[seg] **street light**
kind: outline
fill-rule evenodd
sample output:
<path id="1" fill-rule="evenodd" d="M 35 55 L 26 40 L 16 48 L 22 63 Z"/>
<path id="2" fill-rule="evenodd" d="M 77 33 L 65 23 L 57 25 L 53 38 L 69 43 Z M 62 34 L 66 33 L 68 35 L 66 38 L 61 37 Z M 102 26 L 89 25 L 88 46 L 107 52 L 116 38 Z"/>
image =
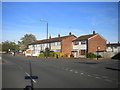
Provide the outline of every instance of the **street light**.
<path id="1" fill-rule="evenodd" d="M 41 22 L 46 22 L 47 26 L 47 37 L 46 37 L 48 40 L 48 22 L 43 19 L 40 19 Z"/>
<path id="2" fill-rule="evenodd" d="M 47 37 L 46 37 L 48 40 L 48 22 L 43 19 L 40 19 L 41 22 L 45 22 L 47 25 Z M 46 52 L 46 59 L 48 55 L 48 52 Z M 48 49 L 48 42 L 47 45 L 46 49 Z"/>

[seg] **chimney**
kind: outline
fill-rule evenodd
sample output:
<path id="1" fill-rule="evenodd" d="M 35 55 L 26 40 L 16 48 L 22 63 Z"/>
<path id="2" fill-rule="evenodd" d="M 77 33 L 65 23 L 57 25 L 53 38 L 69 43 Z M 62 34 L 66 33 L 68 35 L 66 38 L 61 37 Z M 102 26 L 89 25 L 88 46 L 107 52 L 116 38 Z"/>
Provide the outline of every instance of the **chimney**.
<path id="1" fill-rule="evenodd" d="M 96 34 L 94 30 L 93 33 L 94 34 Z"/>
<path id="2" fill-rule="evenodd" d="M 60 37 L 60 34 L 58 34 L 58 37 Z"/>
<path id="3" fill-rule="evenodd" d="M 69 35 L 72 35 L 71 31 L 70 33 L 69 31 Z"/>
<path id="4" fill-rule="evenodd" d="M 49 39 L 51 39 L 51 35 L 50 34 Z"/>

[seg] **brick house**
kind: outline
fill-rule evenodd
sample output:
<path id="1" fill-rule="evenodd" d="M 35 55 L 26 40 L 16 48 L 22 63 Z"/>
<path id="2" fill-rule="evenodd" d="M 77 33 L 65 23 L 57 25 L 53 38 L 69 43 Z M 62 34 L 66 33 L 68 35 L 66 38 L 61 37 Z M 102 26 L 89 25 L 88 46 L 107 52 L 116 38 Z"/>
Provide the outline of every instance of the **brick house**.
<path id="1" fill-rule="evenodd" d="M 72 41 L 73 47 L 72 53 L 74 56 L 75 57 L 85 57 L 86 55 L 86 53 L 91 53 L 89 52 L 93 53 L 97 53 L 95 52 L 100 51 L 102 52 L 106 51 L 106 41 L 102 36 L 97 33 L 96 34 L 94 30 L 93 33 L 94 34 L 84 35 L 79 37 Z"/>
<path id="2" fill-rule="evenodd" d="M 59 33 L 58 36 L 58 37 L 53 38 L 52 39 L 50 35 L 49 39 L 39 40 L 34 42 L 30 44 L 29 43 L 29 47 L 28 45 L 29 49 L 25 51 L 30 52 L 25 54 L 27 57 L 27 55 L 32 56 L 38 56 L 40 53 L 45 51 L 45 47 L 46 49 L 48 47 L 50 50 L 51 51 L 64 53 L 64 54 L 68 55 L 68 57 L 71 55 L 72 47 L 73 49 L 72 44 L 72 40 L 76 39 L 77 37 L 76 36 L 71 34 L 71 31 L 68 36 L 63 36 L 61 37 Z"/>

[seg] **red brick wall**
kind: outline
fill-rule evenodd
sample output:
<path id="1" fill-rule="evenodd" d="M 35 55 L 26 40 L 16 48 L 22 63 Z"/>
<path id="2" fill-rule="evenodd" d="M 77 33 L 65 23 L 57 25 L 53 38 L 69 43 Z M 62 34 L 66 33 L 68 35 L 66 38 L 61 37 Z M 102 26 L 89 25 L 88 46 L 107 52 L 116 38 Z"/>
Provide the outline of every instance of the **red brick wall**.
<path id="1" fill-rule="evenodd" d="M 91 52 L 92 52 L 92 53 L 97 51 L 97 47 L 99 46 L 100 47 L 100 51 L 106 51 L 106 40 L 101 37 L 101 36 L 97 34 L 97 35 L 90 39 L 88 39 L 88 53 Z"/>
<path id="2" fill-rule="evenodd" d="M 66 38 L 62 40 L 62 53 L 69 55 L 67 56 L 70 57 L 71 52 L 73 48 L 72 45 L 72 40 L 76 39 L 76 37 L 75 36 L 71 36 L 71 37 Z"/>

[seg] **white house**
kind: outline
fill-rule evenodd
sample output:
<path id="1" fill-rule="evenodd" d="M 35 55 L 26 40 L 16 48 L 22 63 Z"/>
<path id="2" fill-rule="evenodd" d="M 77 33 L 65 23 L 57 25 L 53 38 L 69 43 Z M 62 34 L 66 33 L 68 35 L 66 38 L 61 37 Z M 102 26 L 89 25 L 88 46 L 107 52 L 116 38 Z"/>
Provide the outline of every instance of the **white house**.
<path id="1" fill-rule="evenodd" d="M 111 43 L 107 44 L 107 52 L 111 52 L 118 53 L 120 52 L 120 43 L 119 42 L 117 43 Z"/>

